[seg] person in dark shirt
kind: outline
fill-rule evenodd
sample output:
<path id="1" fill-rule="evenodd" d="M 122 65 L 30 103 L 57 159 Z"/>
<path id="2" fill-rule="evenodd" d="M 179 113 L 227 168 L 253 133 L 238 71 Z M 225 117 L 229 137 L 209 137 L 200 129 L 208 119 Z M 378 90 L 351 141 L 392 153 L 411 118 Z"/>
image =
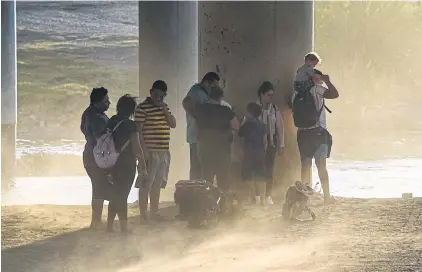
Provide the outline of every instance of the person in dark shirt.
<path id="1" fill-rule="evenodd" d="M 250 197 L 257 195 L 259 195 L 261 205 L 265 205 L 266 193 L 265 164 L 265 154 L 267 146 L 267 132 L 265 124 L 257 118 L 261 117 L 262 107 L 256 103 L 250 103 L 247 105 L 246 116 L 246 122 L 240 127 L 238 135 L 243 139 L 243 152 L 244 152 L 242 168 L 242 173 L 241 173 L 243 181 L 247 182 L 249 187 Z"/>
<path id="2" fill-rule="evenodd" d="M 199 155 L 202 167 L 202 178 L 208 182 L 213 183 L 215 177 L 217 181 L 217 186 L 224 191 L 230 190 L 229 178 L 229 174 L 231 158 L 231 145 L 233 138 L 233 130 L 238 130 L 239 124 L 237 119 L 233 111 L 229 107 L 221 105 L 221 101 L 223 97 L 223 91 L 219 86 L 215 86 L 210 89 L 208 102 L 203 104 L 198 104 L 194 110 L 194 115 L 195 123 L 198 129 Z"/>
<path id="3" fill-rule="evenodd" d="M 110 187 L 107 181 L 107 176 L 105 172 L 97 166 L 94 159 L 93 150 L 96 144 L 97 140 L 102 134 L 106 126 L 109 119 L 105 113 L 108 109 L 110 104 L 108 93 L 108 90 L 103 87 L 98 88 L 94 88 L 91 93 L 90 98 L 90 106 L 84 111 L 82 115 L 80 128 L 85 137 L 86 141 L 85 147 L 83 153 L 83 163 L 87 173 L 91 180 L 92 186 L 92 200 L 91 204 L 92 208 L 92 215 L 90 228 L 97 229 L 102 225 L 101 220 L 104 200 L 108 198 L 108 194 Z"/>
<path id="4" fill-rule="evenodd" d="M 136 162 L 138 159 L 138 174 L 144 178 L 148 175 L 144 155 L 139 138 L 139 133 L 135 122 L 130 118 L 134 117 L 136 105 L 135 99 L 129 95 L 124 95 L 119 100 L 117 104 L 117 114 L 110 118 L 107 128 L 111 130 L 115 129 L 113 133 L 113 139 L 115 144 L 116 150 L 119 150 L 120 154 L 114 166 L 111 170 L 113 185 L 112 193 L 108 209 L 107 230 L 113 233 L 114 218 L 118 215 L 120 223 L 120 230 L 123 232 L 128 232 L 127 216 L 128 212 L 127 207 L 127 200 L 135 178 L 136 172 Z"/>

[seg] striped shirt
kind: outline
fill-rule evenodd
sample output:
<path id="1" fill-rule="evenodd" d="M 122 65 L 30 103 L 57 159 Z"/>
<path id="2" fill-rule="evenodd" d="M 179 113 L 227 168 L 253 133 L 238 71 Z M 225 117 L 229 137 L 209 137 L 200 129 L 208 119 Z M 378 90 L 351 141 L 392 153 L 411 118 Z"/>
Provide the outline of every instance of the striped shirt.
<path id="1" fill-rule="evenodd" d="M 170 128 L 167 121 L 166 117 L 164 113 L 159 106 L 155 105 L 152 101 L 150 97 L 149 97 L 137 106 L 135 112 L 135 122 L 143 125 L 143 129 L 142 132 L 144 139 L 145 144 L 149 151 L 169 151 L 170 133 Z M 165 104 L 168 110 L 167 104 Z"/>

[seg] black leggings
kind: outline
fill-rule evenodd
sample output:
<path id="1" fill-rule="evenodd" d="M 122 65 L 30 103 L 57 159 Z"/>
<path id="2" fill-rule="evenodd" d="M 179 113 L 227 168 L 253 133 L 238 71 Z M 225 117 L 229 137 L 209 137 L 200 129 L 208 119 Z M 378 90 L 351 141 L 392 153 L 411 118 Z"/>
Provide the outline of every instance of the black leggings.
<path id="1" fill-rule="evenodd" d="M 114 221 L 117 214 L 120 220 L 127 220 L 128 216 L 127 201 L 129 194 L 133 184 L 136 172 L 136 166 L 128 168 L 130 167 L 124 167 L 127 169 L 116 169 L 113 173 L 114 186 L 113 195 L 108 207 L 108 221 Z"/>
<path id="2" fill-rule="evenodd" d="M 267 150 L 265 154 L 265 174 L 264 174 L 266 181 L 266 197 L 268 197 L 272 196 L 274 184 L 273 172 L 276 154 L 277 154 L 277 147 L 273 146 L 268 146 Z M 255 196 L 259 196 L 258 192 Z"/>
<path id="3" fill-rule="evenodd" d="M 190 144 L 190 180 L 197 180 L 201 179 L 202 173 L 202 169 L 199 155 L 198 144 L 196 143 L 192 143 L 194 144 Z"/>
<path id="4" fill-rule="evenodd" d="M 213 146 L 206 144 L 201 144 L 199 150 L 200 159 L 202 168 L 202 179 L 213 184 L 214 178 L 215 176 L 217 183 L 217 185 L 221 190 L 226 191 L 230 190 L 231 186 L 229 176 L 230 167 L 231 159 L 230 146 L 219 147 Z"/>
<path id="5" fill-rule="evenodd" d="M 268 146 L 265 156 L 265 167 L 266 187 L 266 196 L 272 196 L 274 184 L 274 178 L 273 176 L 275 159 L 277 152 L 277 147 L 273 146 Z"/>
<path id="6" fill-rule="evenodd" d="M 108 221 L 114 221 L 116 215 L 118 216 L 119 220 L 127 220 L 128 216 L 127 202 L 127 198 L 124 200 L 116 200 L 110 201 L 108 208 Z"/>

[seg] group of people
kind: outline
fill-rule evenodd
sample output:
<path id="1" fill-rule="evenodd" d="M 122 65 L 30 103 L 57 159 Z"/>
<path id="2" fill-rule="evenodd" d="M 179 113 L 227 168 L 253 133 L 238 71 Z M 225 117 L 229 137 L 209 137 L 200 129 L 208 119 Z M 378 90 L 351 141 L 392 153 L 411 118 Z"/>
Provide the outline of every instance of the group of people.
<path id="1" fill-rule="evenodd" d="M 280 110 L 272 103 L 275 87 L 268 81 L 263 82 L 258 90 L 258 100 L 247 107 L 247 115 L 240 124 L 230 106 L 223 100 L 224 92 L 219 86 L 220 77 L 215 72 L 208 72 L 200 83 L 192 87 L 183 101 L 183 106 L 186 111 L 187 127 L 187 140 L 190 145 L 190 180 L 203 179 L 212 183 L 215 179 L 219 188 L 223 190 L 230 190 L 231 145 L 236 133 L 244 139 L 244 161 L 241 176 L 245 181 L 256 180 L 254 176 L 259 175 L 259 180 L 266 183 L 262 190 L 256 190 L 255 201 L 264 203 L 273 204 L 272 195 L 273 183 L 273 170 L 276 153 L 281 154 L 284 146 L 284 128 Z M 257 140 L 253 139 L 258 132 L 249 129 L 252 119 L 259 121 L 266 128 L 262 130 L 263 135 Z M 255 117 L 251 118 L 251 108 L 255 106 Z M 254 167 L 259 167 L 259 173 L 254 172 Z M 265 200 L 261 201 L 260 197 L 263 192 Z M 264 149 L 264 143 L 259 140 L 268 142 Z M 261 161 L 255 157 L 260 156 Z"/>
<path id="2" fill-rule="evenodd" d="M 97 229 L 102 226 L 101 219 L 104 200 L 110 201 L 108 208 L 107 230 L 112 232 L 116 214 L 119 218 L 121 231 L 127 233 L 127 199 L 138 171 L 135 187 L 139 189 L 139 205 L 141 221 L 161 220 L 158 209 L 161 188 L 166 188 L 171 157 L 169 152 L 170 130 L 176 127 L 176 120 L 164 100 L 167 93 L 167 84 L 161 80 L 156 80 L 150 91 L 150 96 L 137 105 L 134 97 L 125 94 L 117 102 L 117 113 L 109 119 L 106 114 L 111 102 L 106 88 L 94 88 L 90 97 L 90 105 L 82 115 L 81 130 L 87 140 L 83 155 L 83 162 L 92 184 L 92 213 L 91 228 Z M 216 180 L 218 187 L 224 192 L 232 189 L 230 178 L 232 156 L 231 147 L 235 135 L 239 136 L 243 143 L 243 159 L 241 176 L 248 186 L 251 200 L 257 204 L 274 204 L 272 194 L 274 182 L 273 173 L 275 157 L 282 154 L 284 146 L 284 131 L 282 115 L 279 109 L 273 102 L 275 91 L 273 84 L 267 81 L 263 82 L 259 88 L 257 101 L 247 104 L 245 117 L 239 122 L 230 105 L 223 100 L 224 94 L 223 90 L 219 85 L 220 78 L 217 73 L 209 72 L 202 78 L 201 82 L 192 86 L 181 104 L 186 111 L 187 129 L 187 141 L 190 146 L 190 180 L 205 180 L 212 183 Z M 316 53 L 310 53 L 305 56 L 305 63 L 298 71 L 294 85 L 294 92 L 291 105 L 294 109 L 296 96 L 305 90 L 311 94 L 319 111 L 316 124 L 309 127 L 298 127 L 298 143 L 302 164 L 302 181 L 309 184 L 312 159 L 315 158 L 326 202 L 330 202 L 329 183 L 326 163 L 331 147 L 331 136 L 327 130 L 324 99 L 333 99 L 338 97 L 338 91 L 331 82 L 328 76 L 313 68 L 321 61 Z M 112 131 L 116 148 L 120 153 L 116 163 L 111 171 L 105 171 L 96 165 L 93 155 L 93 150 L 98 139 L 107 129 Z M 150 199 L 150 211 L 146 210 Z"/>
<path id="3" fill-rule="evenodd" d="M 90 227 L 94 229 L 101 228 L 101 219 L 104 200 L 109 200 L 107 226 L 107 230 L 112 233 L 116 214 L 119 218 L 121 232 L 128 232 L 127 221 L 127 200 L 138 172 L 135 187 L 139 188 L 139 207 L 142 221 L 162 219 L 158 213 L 158 207 L 161 189 L 166 187 L 170 162 L 169 144 L 170 140 L 170 129 L 176 127 L 176 120 L 163 100 L 167 93 L 167 85 L 163 80 L 159 80 L 154 83 L 146 100 L 137 105 L 135 98 L 127 94 L 123 96 L 117 101 L 116 114 L 109 119 L 105 113 L 110 105 L 108 90 L 102 87 L 93 89 L 90 96 L 90 105 L 83 113 L 81 123 L 81 130 L 86 139 L 86 143 L 83 155 L 83 162 L 92 184 L 92 218 Z M 93 153 L 97 141 L 107 129 L 112 131 L 115 147 L 120 153 L 114 166 L 109 170 L 102 169 L 96 164 Z M 147 212 L 147 206 L 150 198 L 150 213 Z"/>

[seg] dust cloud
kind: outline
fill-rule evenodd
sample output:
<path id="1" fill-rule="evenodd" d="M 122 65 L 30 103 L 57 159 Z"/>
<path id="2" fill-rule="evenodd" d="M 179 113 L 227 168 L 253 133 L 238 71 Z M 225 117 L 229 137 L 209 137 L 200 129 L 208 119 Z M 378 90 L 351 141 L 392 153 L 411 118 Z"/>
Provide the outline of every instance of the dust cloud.
<path id="1" fill-rule="evenodd" d="M 316 1 L 315 6 L 315 49 L 323 58 L 320 69 L 331 76 L 332 81 L 340 91 L 340 98 L 334 101 L 327 100 L 326 104 L 334 112 L 327 115 L 329 129 L 334 136 L 333 159 L 380 159 L 392 157 L 422 156 L 422 151 L 420 143 L 422 139 L 421 121 L 419 119 L 419 106 L 422 100 L 422 84 L 419 65 L 422 60 L 421 48 L 422 44 L 422 23 L 421 19 L 422 7 L 421 2 L 380 2 L 376 1 L 358 2 L 347 1 L 335 2 Z"/>
<path id="2" fill-rule="evenodd" d="M 165 231 L 161 236 L 169 237 L 167 243 L 164 239 L 162 244 L 157 244 L 157 248 L 148 248 L 144 253 L 144 257 L 141 263 L 119 270 L 119 272 L 158 271 L 172 272 L 177 271 L 226 271 L 235 269 L 243 271 L 316 271 L 311 267 L 305 268 L 309 263 L 311 257 L 318 253 L 318 258 L 321 263 L 327 263 L 326 268 L 334 264 L 329 262 L 329 255 L 324 253 L 336 238 L 320 236 L 303 239 L 286 239 L 290 234 L 280 231 L 286 227 L 284 225 L 265 221 L 245 222 L 237 225 L 235 229 L 231 228 L 220 228 L 214 231 L 200 231 L 190 230 L 192 233 L 184 233 L 178 242 L 174 235 L 180 236 L 180 232 Z M 250 224 L 262 224 L 262 226 L 251 227 Z M 188 243 L 196 239 L 201 239 L 193 244 Z M 154 253 L 147 252 L 154 249 Z M 273 229 L 278 226 L 279 230 Z"/>

